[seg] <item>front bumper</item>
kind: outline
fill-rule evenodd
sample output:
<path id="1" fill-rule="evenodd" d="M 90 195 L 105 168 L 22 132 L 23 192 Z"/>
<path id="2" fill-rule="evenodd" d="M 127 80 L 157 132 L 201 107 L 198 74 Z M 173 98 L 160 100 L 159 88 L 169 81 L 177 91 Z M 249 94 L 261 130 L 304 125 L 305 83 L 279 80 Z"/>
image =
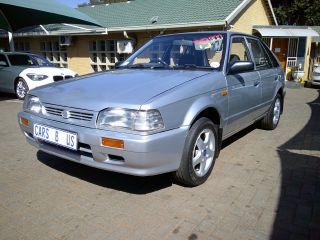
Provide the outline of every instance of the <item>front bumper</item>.
<path id="1" fill-rule="evenodd" d="M 177 170 L 180 164 L 181 159 L 188 128 L 184 127 L 164 132 L 145 136 L 132 134 L 113 132 L 104 130 L 89 128 L 46 119 L 21 111 L 18 115 L 19 124 L 28 142 L 40 150 L 53 155 L 76 162 L 97 168 L 138 176 L 149 176 Z M 78 135 L 79 147 L 77 151 L 71 150 L 48 143 L 44 142 L 33 137 L 33 123 L 37 123 L 77 133 Z M 119 149 L 102 146 L 101 141 L 102 137 L 124 140 L 124 149 Z M 22 117 L 29 120 L 29 126 L 21 125 L 20 118 Z"/>

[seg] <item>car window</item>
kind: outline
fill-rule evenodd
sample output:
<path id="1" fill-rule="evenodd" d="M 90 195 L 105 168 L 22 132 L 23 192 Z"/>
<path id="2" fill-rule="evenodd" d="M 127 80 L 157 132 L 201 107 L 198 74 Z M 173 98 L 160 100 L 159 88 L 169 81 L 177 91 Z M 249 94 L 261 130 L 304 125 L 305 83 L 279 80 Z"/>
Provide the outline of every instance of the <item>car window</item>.
<path id="1" fill-rule="evenodd" d="M 242 37 L 233 37 L 232 40 L 230 48 L 229 61 L 229 65 L 231 65 L 235 62 L 242 61 L 250 61 L 250 56 L 247 49 L 245 39 Z"/>
<path id="2" fill-rule="evenodd" d="M 0 54 L 0 66 L 8 66 L 8 63 L 6 57 L 2 54 Z"/>
<path id="3" fill-rule="evenodd" d="M 11 64 L 11 65 L 18 66 L 30 65 L 34 65 L 33 61 L 32 60 L 28 55 L 16 54 L 12 54 L 8 55 L 9 60 Z"/>
<path id="4" fill-rule="evenodd" d="M 32 55 L 34 56 L 32 56 L 36 65 L 43 66 L 54 66 L 54 65 L 44 58 L 43 57 Z"/>
<path id="5" fill-rule="evenodd" d="M 261 69 L 262 68 L 271 68 L 272 66 L 272 65 L 267 54 L 266 53 L 262 48 L 258 40 L 250 38 L 248 38 L 248 45 L 252 53 L 254 62 L 257 68 Z"/>

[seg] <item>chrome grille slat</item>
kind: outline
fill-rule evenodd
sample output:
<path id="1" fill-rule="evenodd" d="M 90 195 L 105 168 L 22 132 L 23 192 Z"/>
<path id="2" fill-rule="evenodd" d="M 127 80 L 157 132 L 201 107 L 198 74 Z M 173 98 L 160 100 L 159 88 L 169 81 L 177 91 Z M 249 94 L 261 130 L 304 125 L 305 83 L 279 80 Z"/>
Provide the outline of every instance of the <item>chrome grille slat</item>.
<path id="1" fill-rule="evenodd" d="M 46 114 L 50 115 L 61 116 L 62 118 L 62 112 L 65 110 L 69 111 L 70 114 L 69 119 L 72 119 L 84 121 L 91 121 L 94 115 L 93 113 L 84 112 L 69 110 L 69 108 L 58 108 L 50 106 L 47 106 L 45 105 Z"/>
<path id="2" fill-rule="evenodd" d="M 79 147 L 79 150 L 83 152 L 91 153 L 92 155 L 92 153 L 91 149 L 83 148 L 84 147 Z"/>
<path id="3" fill-rule="evenodd" d="M 86 113 L 82 112 L 70 111 L 70 112 L 74 114 L 85 115 L 91 116 L 93 114 L 91 113 Z"/>

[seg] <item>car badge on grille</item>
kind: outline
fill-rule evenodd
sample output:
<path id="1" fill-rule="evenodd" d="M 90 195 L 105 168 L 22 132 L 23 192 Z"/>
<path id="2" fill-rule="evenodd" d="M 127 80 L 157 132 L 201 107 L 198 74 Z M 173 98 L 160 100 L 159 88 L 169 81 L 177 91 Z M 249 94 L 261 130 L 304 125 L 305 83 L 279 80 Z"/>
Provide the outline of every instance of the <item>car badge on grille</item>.
<path id="1" fill-rule="evenodd" d="M 65 110 L 63 112 L 62 110 L 61 116 L 66 119 L 70 118 L 70 114 L 71 115 L 69 111 Z"/>

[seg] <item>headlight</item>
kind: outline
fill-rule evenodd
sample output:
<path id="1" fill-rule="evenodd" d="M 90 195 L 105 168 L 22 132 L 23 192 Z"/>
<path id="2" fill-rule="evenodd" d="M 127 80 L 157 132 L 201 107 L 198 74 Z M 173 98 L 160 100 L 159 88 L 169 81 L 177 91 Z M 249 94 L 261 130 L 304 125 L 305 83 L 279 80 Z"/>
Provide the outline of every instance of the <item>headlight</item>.
<path id="1" fill-rule="evenodd" d="M 38 81 L 44 80 L 48 78 L 48 77 L 47 75 L 39 74 L 29 73 L 31 74 L 26 74 L 31 80 Z"/>
<path id="2" fill-rule="evenodd" d="M 29 95 L 28 94 L 24 101 L 23 106 L 23 110 L 35 113 L 39 113 L 41 112 L 43 107 L 38 97 L 33 96 Z"/>
<path id="3" fill-rule="evenodd" d="M 160 112 L 157 110 L 139 111 L 137 110 L 123 109 L 109 108 L 101 111 L 98 117 L 97 123 L 98 127 L 106 127 L 123 128 L 138 131 L 151 131 L 158 130 L 164 128 L 164 124 Z"/>

